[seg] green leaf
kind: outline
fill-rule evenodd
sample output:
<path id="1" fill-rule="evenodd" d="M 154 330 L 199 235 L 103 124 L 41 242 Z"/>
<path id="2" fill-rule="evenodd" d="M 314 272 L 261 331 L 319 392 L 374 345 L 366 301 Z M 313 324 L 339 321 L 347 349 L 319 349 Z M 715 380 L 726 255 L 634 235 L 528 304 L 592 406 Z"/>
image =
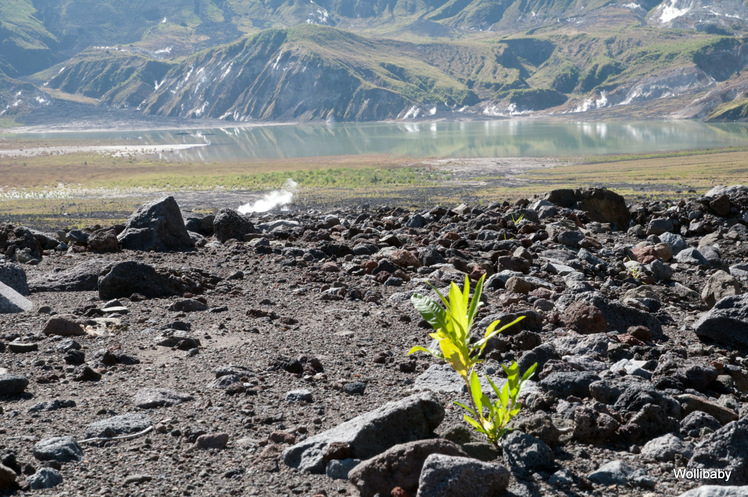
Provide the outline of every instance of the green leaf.
<path id="1" fill-rule="evenodd" d="M 440 358 L 442 358 L 433 352 L 433 351 L 426 348 L 422 346 L 413 346 L 415 347 L 411 348 L 407 355 L 410 355 L 418 351 L 427 353 L 435 357 Z"/>
<path id="2" fill-rule="evenodd" d="M 459 402 L 455 401 L 453 403 L 461 407 L 469 412 L 474 416 L 477 416 L 474 410 L 470 408 Z"/>
<path id="3" fill-rule="evenodd" d="M 444 304 L 447 309 L 451 308 L 450 307 L 450 304 L 448 300 L 444 297 L 436 287 L 430 283 L 429 284 L 429 285 L 435 292 L 439 297 Z"/>
<path id="4" fill-rule="evenodd" d="M 492 329 L 490 333 L 487 330 L 486 334 L 483 339 L 482 339 L 475 344 L 477 346 L 481 346 L 485 343 L 491 338 L 497 334 L 510 327 L 525 318 L 525 316 L 520 316 L 509 324 L 502 326 L 499 330 Z M 493 328 L 498 325 L 498 321 L 496 324 L 492 323 Z"/>
<path id="5" fill-rule="evenodd" d="M 467 415 L 464 415 L 464 419 L 475 428 L 478 432 L 486 434 L 486 431 L 479 422 Z"/>
<path id="6" fill-rule="evenodd" d="M 467 330 L 467 310 L 464 302 L 462 293 L 454 283 L 451 283 L 449 295 L 450 307 L 449 313 L 453 323 L 455 326 L 455 333 L 457 341 L 463 341 Z"/>
<path id="7" fill-rule="evenodd" d="M 504 407 L 507 407 L 509 402 L 509 384 L 507 383 L 503 387 L 499 396 L 499 399 L 501 403 Z"/>
<path id="8" fill-rule="evenodd" d="M 468 319 L 471 325 L 474 320 L 480 305 L 480 300 L 482 292 L 483 283 L 485 279 L 485 274 L 479 280 L 475 288 L 473 298 L 470 304 L 468 312 Z"/>
<path id="9" fill-rule="evenodd" d="M 478 413 L 482 413 L 483 407 L 482 399 L 483 397 L 480 381 L 476 372 L 473 370 L 471 375 L 469 379 L 470 392 L 477 409 Z"/>
<path id="10" fill-rule="evenodd" d="M 433 328 L 437 330 L 446 328 L 446 311 L 437 302 L 430 298 L 419 294 L 414 294 L 411 298 L 412 303 L 416 309 L 421 315 Z"/>
<path id="11" fill-rule="evenodd" d="M 469 367 L 462 351 L 449 339 L 444 339 L 439 342 L 440 347 L 445 359 L 450 365 L 463 379 L 467 379 Z"/>
<path id="12" fill-rule="evenodd" d="M 537 368 L 538 364 L 534 363 L 524 374 L 522 378 L 521 383 L 523 383 L 529 379 L 534 373 Z"/>
<path id="13" fill-rule="evenodd" d="M 463 306 L 466 311 L 466 318 L 469 314 L 468 311 L 469 307 L 470 285 L 470 280 L 468 275 L 466 274 L 462 292 L 463 302 Z"/>
<path id="14" fill-rule="evenodd" d="M 500 390 L 496 385 L 491 379 L 490 377 L 486 376 L 486 378 L 494 391 L 496 393 L 497 397 L 500 397 Z"/>

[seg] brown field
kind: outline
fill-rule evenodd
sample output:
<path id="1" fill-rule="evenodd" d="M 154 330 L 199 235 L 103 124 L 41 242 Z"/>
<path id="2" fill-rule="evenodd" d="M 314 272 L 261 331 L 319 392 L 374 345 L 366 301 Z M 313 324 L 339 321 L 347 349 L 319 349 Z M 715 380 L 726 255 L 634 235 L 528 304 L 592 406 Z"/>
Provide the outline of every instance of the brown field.
<path id="1" fill-rule="evenodd" d="M 29 156 L 0 157 L 0 221 L 48 229 L 120 222 L 141 203 L 167 193 L 174 194 L 184 208 L 206 211 L 247 201 L 281 185 L 286 178 L 292 177 L 301 184 L 296 199 L 297 205 L 323 207 L 354 203 L 385 204 L 417 208 L 436 204 L 481 203 L 539 195 L 552 189 L 603 186 L 614 190 L 629 198 L 676 197 L 700 194 L 717 184 L 748 183 L 748 149 L 724 149 L 622 157 L 568 158 L 414 159 L 391 156 L 351 156 L 277 160 L 260 160 L 214 163 L 177 163 L 133 153 L 116 156 L 84 151 L 35 153 Z M 26 141 L 20 148 L 60 147 L 59 143 Z M 0 141 L 0 150 L 9 150 L 9 143 Z M 72 143 L 79 148 L 90 144 Z"/>

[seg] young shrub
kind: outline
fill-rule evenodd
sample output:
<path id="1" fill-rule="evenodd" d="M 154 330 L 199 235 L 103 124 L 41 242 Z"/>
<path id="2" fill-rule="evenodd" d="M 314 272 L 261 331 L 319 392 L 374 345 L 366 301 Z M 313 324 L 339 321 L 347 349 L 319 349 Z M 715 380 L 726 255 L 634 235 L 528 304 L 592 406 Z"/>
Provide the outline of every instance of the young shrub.
<path id="1" fill-rule="evenodd" d="M 447 300 L 436 288 L 431 285 L 443 303 L 444 307 L 431 298 L 415 293 L 410 300 L 414 306 L 435 331 L 429 335 L 438 342 L 439 350 L 431 350 L 422 346 L 415 346 L 409 351 L 408 355 L 418 351 L 425 352 L 446 362 L 463 380 L 470 394 L 472 409 L 457 402 L 473 416 L 465 415 L 466 421 L 486 436 L 494 445 L 508 430 L 505 425 L 520 411 L 521 405 L 517 400 L 523 384 L 534 372 L 537 364 L 533 365 L 520 379 L 516 361 L 508 368 L 502 365 L 509 379 L 503 389 L 499 389 L 490 378 L 486 377 L 498 397 L 494 403 L 482 393 L 479 379 L 474 367 L 482 361 L 480 357 L 487 343 L 492 337 L 523 319 L 524 315 L 498 329 L 501 320 L 496 320 L 488 326 L 482 338 L 474 343 L 470 343 L 471 331 L 475 318 L 479 309 L 485 275 L 477 283 L 472 300 L 470 297 L 470 279 L 466 276 L 462 291 L 455 284 L 451 283 Z"/>
<path id="2" fill-rule="evenodd" d="M 473 407 L 472 409 L 458 402 L 456 404 L 469 412 L 472 416 L 465 414 L 463 418 L 479 432 L 484 434 L 492 444 L 498 446 L 499 439 L 510 430 L 506 426 L 513 417 L 518 414 L 523 404 L 517 400 L 524 384 L 533 375 L 538 363 L 533 364 L 520 379 L 518 363 L 513 362 L 510 367 L 502 366 L 507 376 L 507 382 L 501 390 L 487 375 L 486 378 L 497 396 L 497 400 L 493 401 L 482 392 L 481 385 L 477 374 L 473 372 L 470 378 L 470 394 Z"/>

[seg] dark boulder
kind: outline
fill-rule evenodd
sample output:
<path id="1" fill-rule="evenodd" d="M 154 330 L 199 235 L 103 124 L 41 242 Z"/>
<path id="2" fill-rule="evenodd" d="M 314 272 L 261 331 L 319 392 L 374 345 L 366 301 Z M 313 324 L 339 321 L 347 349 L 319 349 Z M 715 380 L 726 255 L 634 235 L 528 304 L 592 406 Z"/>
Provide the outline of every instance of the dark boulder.
<path id="1" fill-rule="evenodd" d="M 123 232 L 119 234 L 118 239 L 122 247 L 126 249 L 147 251 L 151 250 L 158 251 L 174 251 L 189 250 L 194 248 L 194 244 L 187 232 L 178 204 L 173 197 L 169 196 L 162 199 L 143 205 L 131 215 Z"/>
<path id="2" fill-rule="evenodd" d="M 172 296 L 179 293 L 173 281 L 167 276 L 160 274 L 151 266 L 133 261 L 126 261 L 114 265 L 108 273 L 98 279 L 98 285 L 99 295 L 102 300 L 108 300 L 116 298 L 127 297 L 137 293 L 149 298 Z"/>
<path id="3" fill-rule="evenodd" d="M 742 347 L 748 347 L 748 294 L 725 297 L 715 304 L 711 310 L 704 314 L 700 318 L 694 325 L 695 334 L 703 339 L 710 340 L 724 345 Z"/>
<path id="4" fill-rule="evenodd" d="M 630 220 L 630 213 L 622 196 L 606 189 L 600 188 L 588 188 L 584 189 L 564 189 L 552 190 L 545 199 L 559 206 L 585 211 L 592 221 L 614 224 L 618 230 L 625 230 Z"/>
<path id="5" fill-rule="evenodd" d="M 221 209 L 216 215 L 213 224 L 213 228 L 216 239 L 222 243 L 230 239 L 236 239 L 242 241 L 245 235 L 255 231 L 254 226 L 248 218 L 236 211 L 231 209 Z"/>
<path id="6" fill-rule="evenodd" d="M 22 295 L 26 296 L 30 294 L 26 273 L 20 265 L 11 263 L 7 263 L 3 264 L 0 264 L 0 281 L 13 289 Z"/>
<path id="7" fill-rule="evenodd" d="M 119 251 L 119 243 L 116 230 L 112 228 L 98 230 L 92 233 L 88 239 L 87 248 L 89 251 L 97 253 L 110 253 Z"/>

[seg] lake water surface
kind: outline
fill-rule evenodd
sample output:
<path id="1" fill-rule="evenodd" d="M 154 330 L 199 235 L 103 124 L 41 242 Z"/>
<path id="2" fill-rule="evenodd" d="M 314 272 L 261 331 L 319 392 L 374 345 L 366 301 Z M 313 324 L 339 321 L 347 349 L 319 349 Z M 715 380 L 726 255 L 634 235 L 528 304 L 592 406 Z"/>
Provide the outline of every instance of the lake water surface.
<path id="1" fill-rule="evenodd" d="M 748 145 L 748 124 L 711 124 L 689 121 L 615 122 L 548 122 L 529 120 L 501 120 L 497 121 L 451 122 L 303 124 L 164 131 L 82 132 L 16 135 L 25 138 L 39 138 L 53 140 L 63 138 L 90 140 L 104 145 L 108 143 L 125 143 L 130 147 L 153 147 L 157 154 L 168 160 L 209 162 L 254 159 L 281 159 L 311 157 L 379 154 L 419 157 L 505 157 L 572 156 L 641 153 Z M 174 150 L 162 145 L 175 145 Z"/>

